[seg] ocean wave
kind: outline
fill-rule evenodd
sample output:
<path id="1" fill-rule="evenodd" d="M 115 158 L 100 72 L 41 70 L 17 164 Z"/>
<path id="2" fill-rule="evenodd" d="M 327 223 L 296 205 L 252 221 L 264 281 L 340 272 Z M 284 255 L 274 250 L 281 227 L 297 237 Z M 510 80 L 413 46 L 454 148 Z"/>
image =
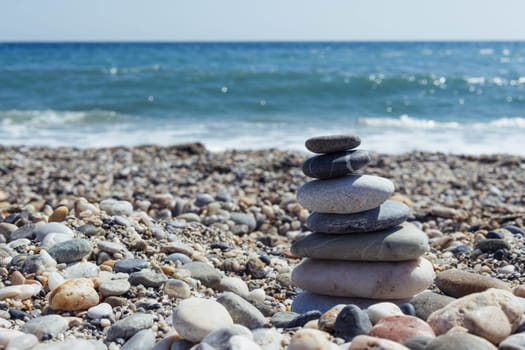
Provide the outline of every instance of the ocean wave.
<path id="1" fill-rule="evenodd" d="M 483 122 L 476 122 L 440 121 L 429 119 L 422 119 L 410 117 L 407 115 L 403 115 L 398 118 L 382 118 L 378 117 L 370 118 L 358 118 L 357 120 L 358 124 L 369 127 L 378 128 L 388 127 L 393 128 L 426 129 L 481 129 L 504 128 L 518 128 L 520 129 L 525 128 L 525 118 L 521 117 L 506 117 Z"/>
<path id="2" fill-rule="evenodd" d="M 0 110 L 0 125 L 8 126 L 13 125 L 37 126 L 45 128 L 46 126 L 73 125 L 84 125 L 97 124 L 111 122 L 117 122 L 121 119 L 121 115 L 114 111 L 99 110 L 83 111 L 69 111 L 47 110 Z"/>

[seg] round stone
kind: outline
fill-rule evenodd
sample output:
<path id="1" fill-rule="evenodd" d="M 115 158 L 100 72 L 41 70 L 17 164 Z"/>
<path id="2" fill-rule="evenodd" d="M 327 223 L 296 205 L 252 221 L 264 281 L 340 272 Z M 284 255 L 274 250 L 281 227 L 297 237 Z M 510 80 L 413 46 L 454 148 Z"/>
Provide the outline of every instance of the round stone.
<path id="1" fill-rule="evenodd" d="M 395 316 L 388 316 L 378 321 L 370 331 L 368 334 L 371 336 L 387 339 L 401 343 L 410 338 L 417 336 L 436 337 L 431 327 L 424 321 L 414 316 L 402 315 L 397 315 Z"/>
<path id="2" fill-rule="evenodd" d="M 498 279 L 457 269 L 450 269 L 439 273 L 436 277 L 435 282 L 437 287 L 446 295 L 454 297 L 461 297 L 470 294 L 484 291 L 490 288 L 496 288 L 506 290 L 510 290 L 510 286 L 506 283 Z"/>
<path id="3" fill-rule="evenodd" d="M 127 280 L 123 279 L 118 279 L 116 280 L 110 280 L 102 283 L 99 288 L 100 293 L 103 297 L 114 296 L 119 296 L 125 294 L 129 289 L 131 285 Z"/>
<path id="4" fill-rule="evenodd" d="M 371 160 L 369 153 L 365 150 L 353 150 L 355 151 L 339 152 L 316 156 L 308 159 L 304 162 L 302 170 L 305 175 L 313 178 L 326 179 L 338 177 L 353 173 L 369 164 Z"/>
<path id="5" fill-rule="evenodd" d="M 292 254 L 302 257 L 308 257 L 316 259 L 346 260 L 353 261 L 403 261 L 416 259 L 422 255 L 429 249 L 428 240 L 426 234 L 411 224 L 405 224 L 382 231 L 341 235 L 337 235 L 316 233 L 311 234 L 294 243 L 291 248 Z"/>
<path id="6" fill-rule="evenodd" d="M 102 303 L 88 309 L 87 312 L 88 317 L 92 319 L 110 318 L 113 317 L 113 310 L 111 306 L 107 303 Z"/>
<path id="7" fill-rule="evenodd" d="M 178 333 L 185 339 L 194 342 L 199 342 L 207 335 L 213 331 L 225 327 L 229 327 L 233 325 L 233 320 L 225 307 L 221 304 L 213 300 L 197 298 L 184 299 L 173 312 L 173 324 Z"/>
<path id="8" fill-rule="evenodd" d="M 98 294 L 94 288 L 93 283 L 90 279 L 80 278 L 78 279 L 71 279 L 67 280 L 52 291 L 49 297 L 49 305 L 53 310 L 72 311 L 85 310 L 99 303 L 99 298 Z"/>
<path id="9" fill-rule="evenodd" d="M 297 287 L 316 293 L 335 296 L 348 297 L 356 297 L 382 299 L 398 299 L 410 297 L 424 290 L 430 286 L 434 277 L 433 265 L 423 258 L 400 262 L 371 262 L 324 260 L 317 260 L 306 258 L 292 271 L 292 280 Z"/>
<path id="10" fill-rule="evenodd" d="M 398 201 L 388 200 L 378 207 L 363 212 L 351 214 L 334 214 L 313 212 L 307 219 L 306 224 L 312 231 L 321 233 L 332 234 L 341 234 L 378 231 L 397 226 L 407 220 L 409 213 L 409 208 L 404 204 Z"/>
<path id="11" fill-rule="evenodd" d="M 183 264 L 182 268 L 191 272 L 191 276 L 200 281 L 204 285 L 208 287 L 214 287 L 219 284 L 221 279 L 221 275 L 217 269 L 206 263 L 202 262 L 189 262 L 191 263 Z"/>
<path id="12" fill-rule="evenodd" d="M 132 204 L 126 201 L 122 201 L 111 199 L 107 199 L 100 202 L 100 208 L 108 214 L 111 215 L 121 215 L 125 216 L 133 214 L 133 208 Z"/>
<path id="13" fill-rule="evenodd" d="M 399 306 L 393 303 L 387 302 L 381 302 L 368 306 L 367 311 L 368 315 L 372 323 L 375 324 L 380 320 L 385 317 L 392 316 L 396 316 L 403 315 L 403 313 Z"/>
<path id="14" fill-rule="evenodd" d="M 91 253 L 91 244 L 86 240 L 79 239 L 77 240 L 70 240 L 58 243 L 54 245 L 49 249 L 49 253 L 57 262 L 62 263 L 68 263 L 75 262 L 80 260 Z"/>
<path id="15" fill-rule="evenodd" d="M 68 329 L 68 323 L 66 319 L 61 316 L 57 315 L 47 315 L 34 318 L 28 321 L 22 328 L 22 332 L 32 334 L 36 336 L 41 340 L 45 337 L 51 336 L 55 336 L 59 335 L 63 332 Z"/>
<path id="16" fill-rule="evenodd" d="M 305 143 L 305 147 L 310 151 L 314 153 L 328 153 L 339 152 L 349 150 L 357 147 L 361 144 L 361 140 L 358 136 L 350 134 L 340 134 L 338 135 L 334 135 L 320 136 L 314 137 L 307 139 Z"/>
<path id="17" fill-rule="evenodd" d="M 173 298 L 178 298 L 185 299 L 191 297 L 191 290 L 187 283 L 181 280 L 173 279 L 168 279 L 164 286 L 164 293 Z"/>
<path id="18" fill-rule="evenodd" d="M 348 214 L 360 212 L 376 208 L 390 197 L 394 191 L 394 184 L 389 180 L 382 177 L 370 175 L 349 175 L 347 176 L 325 180 L 316 180 L 308 182 L 299 188 L 297 195 L 298 202 L 304 207 L 312 211 L 323 213 Z"/>

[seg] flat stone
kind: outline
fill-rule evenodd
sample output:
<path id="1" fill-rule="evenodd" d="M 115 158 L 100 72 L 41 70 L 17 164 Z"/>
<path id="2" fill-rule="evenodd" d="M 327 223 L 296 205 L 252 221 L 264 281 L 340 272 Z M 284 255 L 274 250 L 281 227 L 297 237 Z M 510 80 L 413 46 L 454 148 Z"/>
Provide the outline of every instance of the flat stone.
<path id="1" fill-rule="evenodd" d="M 489 253 L 494 252 L 500 249 L 510 250 L 511 248 L 510 244 L 504 240 L 502 239 L 483 239 L 476 243 L 475 248 L 485 253 Z"/>
<path id="2" fill-rule="evenodd" d="M 235 223 L 239 225 L 246 225 L 251 231 L 255 229 L 257 224 L 255 219 L 253 215 L 248 213 L 236 212 L 231 212 L 229 218 Z"/>
<path id="3" fill-rule="evenodd" d="M 371 305 L 378 303 L 378 299 L 347 297 L 340 297 L 318 294 L 305 291 L 300 293 L 295 298 L 292 303 L 291 308 L 292 311 L 300 314 L 312 310 L 318 310 L 322 312 L 325 312 L 339 304 L 353 304 L 365 309 Z M 400 305 L 408 301 L 410 299 L 404 298 L 405 299 L 391 300 L 387 300 L 387 301 Z"/>
<path id="4" fill-rule="evenodd" d="M 410 297 L 424 290 L 430 286 L 434 277 L 433 265 L 423 258 L 400 262 L 371 262 L 324 260 L 317 260 L 306 258 L 292 271 L 292 280 L 297 287 L 316 293 L 335 296 L 383 299 L 400 299 Z"/>
<path id="5" fill-rule="evenodd" d="M 302 170 L 305 175 L 314 178 L 325 179 L 338 177 L 353 173 L 369 164 L 371 160 L 369 153 L 365 150 L 355 150 L 326 154 L 317 156 L 307 159 L 303 165 Z"/>
<path id="6" fill-rule="evenodd" d="M 76 240 L 70 240 L 55 244 L 47 251 L 57 262 L 62 263 L 69 263 L 78 261 L 90 254 L 92 249 L 89 241 L 81 239 Z"/>
<path id="7" fill-rule="evenodd" d="M 313 212 L 307 219 L 306 224 L 311 230 L 319 233 L 334 234 L 342 234 L 362 232 L 370 232 L 384 230 L 399 225 L 407 220 L 410 211 L 406 205 L 398 201 L 392 200 L 387 200 L 378 207 L 360 213 L 348 214 L 335 214 L 321 213 Z"/>
<path id="8" fill-rule="evenodd" d="M 520 334 L 515 334 L 508 337 L 499 344 L 498 349 L 499 350 L 525 350 L 525 333 L 518 333 Z"/>
<path id="9" fill-rule="evenodd" d="M 43 288 L 38 284 L 22 284 L 20 285 L 13 285 L 0 288 L 0 301 L 8 298 L 21 300 L 28 299 L 32 297 L 37 295 Z"/>
<path id="10" fill-rule="evenodd" d="M 94 287 L 93 283 L 90 279 L 82 278 L 77 279 L 69 279 L 54 289 L 49 296 L 49 305 L 53 310 L 72 311 L 86 310 L 99 303 L 99 296 Z"/>
<path id="11" fill-rule="evenodd" d="M 147 260 L 135 258 L 131 258 L 133 259 L 124 259 L 119 261 L 114 264 L 114 269 L 116 272 L 120 272 L 129 273 L 137 272 L 146 268 L 150 265 L 149 264 Z"/>
<path id="12" fill-rule="evenodd" d="M 328 153 L 339 152 L 348 150 L 353 149 L 357 147 L 361 144 L 361 140 L 359 136 L 354 135 L 350 134 L 340 134 L 338 135 L 334 135 L 320 136 L 314 137 L 307 139 L 305 143 L 305 147 L 310 151 L 314 153 Z"/>
<path id="13" fill-rule="evenodd" d="M 258 309 L 243 298 L 231 292 L 225 292 L 217 298 L 217 302 L 223 305 L 229 313 L 234 322 L 250 329 L 253 329 L 263 327 L 266 322 L 266 320 L 264 316 Z"/>
<path id="14" fill-rule="evenodd" d="M 206 263 L 202 262 L 189 262 L 191 263 L 183 264 L 182 268 L 191 272 L 191 276 L 196 279 L 200 281 L 204 285 L 208 287 L 213 287 L 219 284 L 221 279 L 221 275 L 219 271 L 210 265 Z"/>
<path id="15" fill-rule="evenodd" d="M 197 298 L 191 298 L 183 300 L 174 310 L 172 318 L 174 327 L 181 336 L 185 339 L 192 342 L 199 342 L 207 335 L 213 331 L 225 327 L 229 327 L 233 325 L 233 320 L 225 307 L 221 304 L 213 300 Z"/>
<path id="16" fill-rule="evenodd" d="M 509 329 L 512 333 L 520 325 L 522 318 L 523 308 L 518 298 L 508 291 L 492 288 L 483 292 L 470 294 L 454 301 L 443 308 L 436 311 L 430 315 L 427 321 L 437 335 L 443 334 L 452 328 L 457 326 L 465 328 L 471 333 L 484 332 L 483 328 L 479 324 L 475 322 L 477 312 L 482 309 L 481 315 L 489 320 L 493 317 L 498 320 L 502 318 L 500 313 L 494 312 L 494 308 L 488 308 L 494 306 L 503 311 L 510 325 Z M 511 333 L 504 335 L 500 334 L 503 339 Z M 465 317 L 470 314 L 471 316 Z"/>
<path id="17" fill-rule="evenodd" d="M 155 344 L 155 333 L 148 329 L 145 329 L 140 331 L 134 335 L 122 346 L 121 350 L 138 350 L 151 349 Z"/>
<path id="18" fill-rule="evenodd" d="M 47 315 L 34 318 L 25 323 L 21 330 L 25 333 L 29 333 L 34 335 L 41 340 L 45 337 L 51 336 L 54 337 L 59 335 L 68 329 L 68 323 L 66 319 L 61 316 L 57 315 Z"/>
<path id="19" fill-rule="evenodd" d="M 435 281 L 437 287 L 446 295 L 458 298 L 469 294 L 481 292 L 491 288 L 501 289 L 510 291 L 510 286 L 506 283 L 498 279 L 478 274 L 457 269 L 449 269 L 437 274 Z"/>
<path id="20" fill-rule="evenodd" d="M 280 311 L 272 315 L 271 322 L 272 325 L 277 328 L 284 328 L 294 319 L 301 314 L 298 314 L 300 313 L 285 311 Z"/>
<path id="21" fill-rule="evenodd" d="M 150 328 L 153 325 L 154 317 L 153 315 L 142 313 L 136 313 L 123 319 L 118 321 L 109 328 L 107 334 L 107 340 L 112 341 L 120 338 L 126 340 L 142 330 Z"/>
<path id="22" fill-rule="evenodd" d="M 410 299 L 410 303 L 414 306 L 416 312 L 416 316 L 424 320 L 427 320 L 430 314 L 446 306 L 457 299 L 450 297 L 432 292 L 433 291 L 425 291 L 416 295 Z"/>
<path id="23" fill-rule="evenodd" d="M 99 288 L 100 293 L 103 297 L 114 296 L 119 296 L 124 294 L 130 289 L 131 285 L 127 280 L 123 279 L 118 279 L 116 280 L 110 280 L 102 283 Z"/>
<path id="24" fill-rule="evenodd" d="M 73 238 L 74 234 L 72 230 L 68 227 L 61 223 L 55 222 L 43 224 L 41 225 L 37 224 L 35 228 L 35 237 L 37 241 L 42 242 L 47 235 L 51 233 L 57 233 L 66 234 Z"/>
<path id="25" fill-rule="evenodd" d="M 184 254 L 180 253 L 173 253 L 165 257 L 167 261 L 179 262 L 182 264 L 190 263 L 192 261 L 191 258 Z"/>
<path id="26" fill-rule="evenodd" d="M 338 235 L 317 233 L 310 234 L 294 243 L 291 248 L 291 252 L 296 256 L 313 258 L 314 259 L 326 259 L 356 261 L 404 261 L 416 259 L 424 254 L 429 248 L 427 235 L 413 225 L 407 223 L 386 230 L 374 232 Z"/>
<path id="27" fill-rule="evenodd" d="M 366 312 L 362 310 L 356 305 L 346 305 L 339 313 L 336 319 L 334 330 L 334 336 L 344 339 L 346 341 L 350 341 L 358 335 L 368 334 L 372 327 L 372 324 Z"/>
<path id="28" fill-rule="evenodd" d="M 390 316 L 383 318 L 377 322 L 368 334 L 371 336 L 387 339 L 400 343 L 402 343 L 406 340 L 413 337 L 418 336 L 435 337 L 433 330 L 426 322 L 414 316 L 402 315 L 397 315 L 395 316 Z"/>
<path id="29" fill-rule="evenodd" d="M 148 269 L 143 269 L 143 270 L 136 272 L 131 273 L 128 279 L 131 285 L 138 285 L 140 284 L 146 287 L 152 287 L 156 288 L 159 287 L 166 282 L 167 278 L 164 274 L 155 272 L 155 271 Z"/>
<path id="30" fill-rule="evenodd" d="M 444 335 L 438 336 L 425 347 L 425 350 L 452 350 L 450 349 L 459 350 L 496 350 L 497 348 L 489 342 L 482 338 L 468 333 L 458 332 L 453 332 Z"/>
<path id="31" fill-rule="evenodd" d="M 232 292 L 244 298 L 248 297 L 250 293 L 249 289 L 246 283 L 241 279 L 237 277 L 222 277 L 219 283 L 216 288 L 221 291 L 227 291 Z M 262 301 L 264 301 L 264 297 L 263 299 Z"/>
<path id="32" fill-rule="evenodd" d="M 399 343 L 386 339 L 379 338 L 366 335 L 359 335 L 354 338 L 348 350 L 401 350 L 410 350 L 410 349 Z"/>
<path id="33" fill-rule="evenodd" d="M 389 198 L 394 191 L 394 184 L 389 180 L 382 177 L 370 175 L 348 175 L 342 177 L 324 180 L 314 180 L 306 183 L 299 188 L 297 195 L 298 202 L 304 207 L 312 211 L 323 213 L 348 214 L 366 211 L 377 207 Z"/>
<path id="34" fill-rule="evenodd" d="M 398 305 L 390 302 L 381 302 L 369 306 L 367 309 L 367 313 L 372 323 L 375 324 L 383 318 L 391 316 L 396 316 L 403 315 L 403 313 Z"/>

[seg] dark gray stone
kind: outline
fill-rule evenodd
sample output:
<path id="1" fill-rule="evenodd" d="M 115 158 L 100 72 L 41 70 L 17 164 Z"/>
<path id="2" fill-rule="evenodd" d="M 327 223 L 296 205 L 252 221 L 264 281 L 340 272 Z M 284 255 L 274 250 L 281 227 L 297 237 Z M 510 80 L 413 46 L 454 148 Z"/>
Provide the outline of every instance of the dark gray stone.
<path id="1" fill-rule="evenodd" d="M 335 323 L 334 336 L 344 339 L 346 341 L 351 341 L 356 335 L 368 334 L 372 327 L 372 324 L 366 312 L 362 310 L 356 305 L 346 305 L 338 315 Z"/>
<path id="2" fill-rule="evenodd" d="M 124 259 L 119 261 L 115 263 L 114 268 L 115 271 L 118 272 L 130 273 L 137 272 L 148 267 L 149 265 L 148 261 L 143 259 L 140 259 L 135 258 L 131 259 Z"/>
<path id="3" fill-rule="evenodd" d="M 242 325 L 250 329 L 262 328 L 266 322 L 266 320 L 264 316 L 257 308 L 241 297 L 231 292 L 225 292 L 219 296 L 216 301 L 224 306 L 227 310 L 235 323 Z"/>
<path id="4" fill-rule="evenodd" d="M 194 343 L 192 343 L 186 340 L 182 339 L 178 340 L 177 340 L 171 344 L 170 350 L 190 350 L 194 345 Z"/>
<path id="5" fill-rule="evenodd" d="M 291 320 L 292 320 L 301 314 L 294 312 L 281 311 L 272 315 L 271 322 L 272 325 L 277 328 L 283 328 L 287 327 Z"/>
<path id="6" fill-rule="evenodd" d="M 510 250 L 511 248 L 510 244 L 504 240 L 500 239 L 483 239 L 476 243 L 475 248 L 481 250 L 482 252 L 487 253 L 494 252 L 500 249 Z"/>
<path id="7" fill-rule="evenodd" d="M 410 303 L 415 307 L 416 316 L 426 321 L 431 313 L 435 311 L 444 307 L 456 299 L 451 297 L 439 294 L 429 291 L 423 292 L 416 295 L 410 299 Z"/>
<path id="8" fill-rule="evenodd" d="M 172 253 L 166 257 L 166 260 L 176 262 L 178 261 L 179 262 L 182 264 L 190 263 L 192 261 L 190 257 L 186 256 L 185 254 L 179 253 Z"/>
<path id="9" fill-rule="evenodd" d="M 107 340 L 112 341 L 121 338 L 126 340 L 142 330 L 150 328 L 153 324 L 154 319 L 153 315 L 141 313 L 136 313 L 124 319 L 118 321 L 109 328 L 107 334 Z"/>
<path id="10" fill-rule="evenodd" d="M 424 336 L 417 336 L 404 340 L 403 345 L 407 347 L 411 350 L 425 350 L 426 346 L 435 338 Z"/>
<path id="11" fill-rule="evenodd" d="M 303 327 L 308 321 L 319 319 L 322 315 L 320 311 L 316 310 L 311 310 L 313 311 L 308 311 L 295 317 L 294 319 L 290 320 L 290 321 L 286 327 L 287 328 Z"/>
<path id="12" fill-rule="evenodd" d="M 86 240 L 78 239 L 80 240 L 69 240 L 55 244 L 47 252 L 59 263 L 68 263 L 75 262 L 80 260 L 91 253 L 92 248 L 90 242 Z"/>
<path id="13" fill-rule="evenodd" d="M 132 273 L 129 277 L 128 280 L 131 285 L 138 285 L 140 284 L 146 287 L 155 287 L 153 288 L 159 287 L 166 282 L 167 278 L 165 275 L 148 269 L 145 269 L 140 271 Z"/>
<path id="14" fill-rule="evenodd" d="M 387 200 L 378 207 L 362 212 L 351 214 L 334 214 L 313 212 L 307 219 L 306 224 L 312 231 L 329 234 L 340 234 L 377 231 L 397 226 L 408 219 L 410 212 L 409 208 L 404 204 L 398 201 L 392 200 Z"/>
<path id="15" fill-rule="evenodd" d="M 291 248 L 291 252 L 297 256 L 318 259 L 344 260 L 359 261 L 403 261 L 415 259 L 424 254 L 429 248 L 427 235 L 412 224 L 406 224 L 382 231 L 366 233 L 360 233 L 341 235 L 314 233 L 309 235 L 294 243 Z"/>
<path id="16" fill-rule="evenodd" d="M 145 330 L 140 331 L 131 337 L 123 346 L 120 350 L 137 350 L 152 349 L 155 344 L 155 335 L 152 331 L 148 329 L 143 329 Z"/>
<path id="17" fill-rule="evenodd" d="M 303 165 L 302 170 L 305 175 L 313 178 L 326 179 L 338 177 L 353 173 L 369 164 L 371 160 L 369 153 L 365 150 L 353 150 L 355 151 L 340 152 L 321 155 L 307 159 Z"/>
<path id="18" fill-rule="evenodd" d="M 410 303 L 405 303 L 400 306 L 401 311 L 406 315 L 412 316 L 416 316 L 416 311 L 414 306 Z"/>
<path id="19" fill-rule="evenodd" d="M 23 238 L 30 239 L 34 239 L 36 235 L 37 225 L 38 224 L 27 224 L 17 229 L 17 230 L 11 233 L 9 240 L 12 241 Z"/>
<path id="20" fill-rule="evenodd" d="M 221 275 L 219 271 L 210 265 L 206 263 L 202 262 L 192 262 L 185 264 L 181 267 L 191 272 L 191 276 L 196 279 L 200 281 L 204 285 L 208 287 L 212 287 L 212 288 L 216 286 L 220 283 Z"/>
<path id="21" fill-rule="evenodd" d="M 517 234 L 520 235 L 525 236 L 525 230 L 517 226 L 509 224 L 506 224 L 501 227 L 509 231 L 513 234 Z"/>
<path id="22" fill-rule="evenodd" d="M 468 333 L 458 332 L 454 332 L 443 335 L 437 337 L 430 342 L 425 348 L 425 350 L 474 350 L 472 349 L 481 350 L 496 350 L 497 348 L 488 341 L 480 337 L 475 336 Z"/>
<path id="23" fill-rule="evenodd" d="M 359 136 L 354 135 L 350 134 L 342 134 L 338 135 L 333 135 L 313 137 L 306 140 L 305 147 L 310 151 L 314 153 L 331 153 L 344 151 L 352 149 L 357 147 L 361 144 L 361 140 Z"/>

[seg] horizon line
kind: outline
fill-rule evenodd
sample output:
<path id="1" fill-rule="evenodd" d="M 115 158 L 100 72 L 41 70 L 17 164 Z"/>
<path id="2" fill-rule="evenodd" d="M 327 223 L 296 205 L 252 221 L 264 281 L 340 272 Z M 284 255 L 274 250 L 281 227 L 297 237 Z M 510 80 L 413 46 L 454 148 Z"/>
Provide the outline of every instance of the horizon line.
<path id="1" fill-rule="evenodd" d="M 525 39 L 374 39 L 360 40 L 362 39 L 338 40 L 325 39 L 315 40 L 306 39 L 304 40 L 0 40 L 0 44 L 262 44 L 274 44 L 327 43 L 394 43 L 506 43 L 525 42 Z"/>

